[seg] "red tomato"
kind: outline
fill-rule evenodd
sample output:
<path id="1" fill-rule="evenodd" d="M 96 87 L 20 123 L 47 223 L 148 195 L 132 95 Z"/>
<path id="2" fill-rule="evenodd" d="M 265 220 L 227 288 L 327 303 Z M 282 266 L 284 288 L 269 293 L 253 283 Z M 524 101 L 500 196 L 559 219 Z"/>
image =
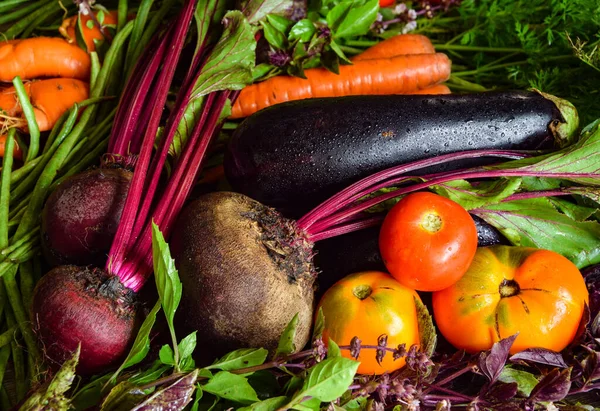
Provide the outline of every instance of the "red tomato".
<path id="1" fill-rule="evenodd" d="M 413 289 L 423 291 L 437 291 L 448 287 L 455 283 L 464 275 L 472 261 L 477 248 L 477 233 L 474 221 L 466 210 L 455 202 L 444 197 L 428 192 L 418 192 L 406 196 L 392 208 L 385 218 L 379 235 L 379 248 L 386 267 L 392 276 L 402 284 Z"/>
<path id="2" fill-rule="evenodd" d="M 395 0 L 379 0 L 379 6 L 382 7 L 387 7 L 393 5 L 395 2 Z"/>

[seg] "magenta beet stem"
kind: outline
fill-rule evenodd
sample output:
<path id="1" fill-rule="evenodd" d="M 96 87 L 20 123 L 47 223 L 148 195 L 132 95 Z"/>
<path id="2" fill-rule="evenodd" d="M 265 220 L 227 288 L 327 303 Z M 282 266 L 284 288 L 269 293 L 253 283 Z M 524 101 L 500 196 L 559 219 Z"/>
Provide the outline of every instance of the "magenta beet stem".
<path id="1" fill-rule="evenodd" d="M 324 218 L 305 231 L 310 238 L 330 229 L 335 226 L 343 222 L 345 219 L 385 201 L 399 196 L 427 188 L 433 185 L 440 184 L 449 181 L 461 179 L 489 178 L 498 177 L 525 177 L 529 176 L 534 177 L 557 178 L 597 178 L 599 174 L 589 173 L 570 173 L 532 172 L 521 170 L 512 170 L 488 170 L 484 171 L 478 170 L 464 170 L 446 173 L 445 175 L 430 179 L 430 180 L 407 187 L 402 187 L 392 192 L 386 193 L 347 208 L 332 214 L 328 217 Z"/>
<path id="2" fill-rule="evenodd" d="M 205 105 L 211 109 L 203 111 L 203 117 L 196 125 L 188 141 L 163 194 L 153 213 L 152 219 L 160 228 L 164 235 L 168 238 L 175 220 L 192 188 L 201 168 L 204 155 L 210 143 L 220 129 L 219 118 L 230 94 L 227 90 L 209 94 Z M 131 258 L 123 263 L 120 273 L 123 284 L 134 291 L 138 291 L 153 272 L 151 223 L 149 220 L 145 225 L 143 231 L 130 254 Z"/>
<path id="3" fill-rule="evenodd" d="M 163 43 L 170 43 L 159 80 L 153 91 L 153 104 L 138 161 L 130 186 L 119 226 L 112 245 L 106 267 L 108 271 L 118 276 L 122 279 L 120 271 L 128 251 L 135 242 L 135 238 L 131 238 L 136 221 L 138 210 L 144 187 L 156 135 L 168 93 L 175 70 L 194 11 L 195 1 L 189 0 L 185 4 L 174 24 L 173 37 L 165 36 Z"/>
<path id="4" fill-rule="evenodd" d="M 417 161 L 389 168 L 371 175 L 349 186 L 335 195 L 326 200 L 298 220 L 298 227 L 302 229 L 307 230 L 319 220 L 330 215 L 333 210 L 336 210 L 348 204 L 348 198 L 360 198 L 373 192 L 372 186 L 389 178 L 412 171 L 443 163 L 471 158 L 487 157 L 485 156 L 513 159 L 525 158 L 531 156 L 530 153 L 522 151 L 500 150 L 473 150 L 473 151 L 453 153 Z"/>

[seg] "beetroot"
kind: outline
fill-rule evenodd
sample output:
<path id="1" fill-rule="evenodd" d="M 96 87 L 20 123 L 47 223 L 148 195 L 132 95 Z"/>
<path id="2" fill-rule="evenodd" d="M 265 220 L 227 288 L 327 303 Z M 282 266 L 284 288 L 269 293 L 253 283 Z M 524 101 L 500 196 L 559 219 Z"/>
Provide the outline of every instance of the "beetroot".
<path id="1" fill-rule="evenodd" d="M 120 220 L 132 174 L 129 170 L 116 169 L 94 169 L 68 178 L 49 197 L 44 207 L 42 217 L 42 245 L 45 258 L 51 266 L 66 264 L 102 266 L 105 262 Z"/>
<path id="2" fill-rule="evenodd" d="M 103 270 L 95 268 L 85 268 L 74 266 L 62 266 L 49 271 L 36 285 L 32 307 L 34 328 L 43 343 L 46 356 L 59 365 L 68 358 L 81 342 L 81 355 L 77 370 L 83 374 L 93 374 L 103 371 L 105 367 L 116 364 L 121 360 L 128 347 L 135 337 L 136 321 L 136 311 L 133 292 L 122 285 L 117 277 L 110 276 Z"/>

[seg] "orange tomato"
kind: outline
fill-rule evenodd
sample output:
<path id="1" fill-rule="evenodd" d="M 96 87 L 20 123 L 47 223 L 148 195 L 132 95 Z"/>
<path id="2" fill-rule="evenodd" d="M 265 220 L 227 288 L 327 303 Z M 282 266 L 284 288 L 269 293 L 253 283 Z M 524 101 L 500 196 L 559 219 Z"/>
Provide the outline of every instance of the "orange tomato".
<path id="1" fill-rule="evenodd" d="M 382 225 L 379 238 L 379 246 L 382 257 L 387 269 L 394 278 L 407 287 L 422 291 L 438 291 L 448 287 L 460 279 L 468 269 L 477 249 L 477 232 L 475 224 L 467 211 L 457 203 L 439 195 L 429 192 L 417 192 L 406 196 L 395 205 L 387 214 Z"/>
<path id="2" fill-rule="evenodd" d="M 90 16 L 88 15 L 79 14 L 65 19 L 59 29 L 59 31 L 69 43 L 77 43 L 76 31 L 79 16 L 81 26 L 82 36 L 86 45 L 88 53 L 96 50 L 94 40 L 101 41 L 105 38 L 96 24 L 91 25 L 92 20 Z M 102 12 L 104 16 L 102 21 L 100 22 L 103 27 L 112 26 L 116 26 L 117 22 L 117 11 Z M 97 18 L 99 12 L 95 12 Z"/>
<path id="3" fill-rule="evenodd" d="M 323 309 L 324 321 L 323 339 L 327 344 L 330 338 L 339 345 L 350 345 L 352 338 L 356 336 L 362 341 L 362 345 L 377 345 L 378 338 L 383 334 L 388 335 L 387 346 L 394 349 L 400 344 L 405 343 L 407 349 L 414 344 L 419 344 L 419 333 L 415 298 L 420 298 L 414 291 L 403 286 L 386 273 L 374 271 L 351 274 L 339 281 L 326 291 L 318 306 Z M 387 353 L 380 365 L 376 360 L 376 350 L 363 348 L 358 358 L 359 363 L 358 374 L 380 374 L 401 368 L 405 363 L 404 359 L 393 360 L 391 351 Z M 348 350 L 342 350 L 342 355 L 348 358 L 352 358 Z"/>
<path id="4" fill-rule="evenodd" d="M 433 308 L 435 320 L 442 335 L 457 348 L 472 352 L 490 349 L 494 343 L 519 332 L 510 352 L 515 353 L 528 348 L 539 347 L 557 351 L 564 349 L 573 339 L 576 334 L 588 297 L 588 292 L 583 278 L 576 266 L 564 257 L 554 252 L 525 247 L 493 246 L 479 249 L 468 271 L 457 283 L 446 289 L 433 294 Z"/>

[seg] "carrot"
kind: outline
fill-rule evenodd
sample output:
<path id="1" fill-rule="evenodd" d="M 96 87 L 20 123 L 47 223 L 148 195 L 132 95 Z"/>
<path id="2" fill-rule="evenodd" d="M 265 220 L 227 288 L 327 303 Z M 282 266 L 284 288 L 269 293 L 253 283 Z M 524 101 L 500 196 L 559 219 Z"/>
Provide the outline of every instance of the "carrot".
<path id="1" fill-rule="evenodd" d="M 243 89 L 232 109 L 232 118 L 246 117 L 259 110 L 269 106 L 283 102 L 310 98 L 346 96 L 350 95 L 387 94 L 406 94 L 438 84 L 448 79 L 450 74 L 451 62 L 445 54 L 437 53 L 435 54 L 420 54 L 399 56 L 381 59 L 360 60 L 351 65 L 340 66 L 339 75 L 322 68 L 310 69 L 305 71 L 307 79 L 288 76 L 277 76 L 260 83 L 254 84 Z"/>
<path id="2" fill-rule="evenodd" d="M 352 58 L 352 61 L 356 61 L 379 58 L 388 58 L 401 55 L 418 54 L 431 54 L 435 53 L 435 49 L 431 42 L 426 36 L 415 34 L 404 34 L 391 37 L 367 49 L 360 54 Z"/>
<path id="3" fill-rule="evenodd" d="M 59 29 L 60 34 L 71 44 L 77 44 L 76 31 L 79 17 L 82 36 L 87 48 L 88 53 L 89 52 L 95 51 L 96 47 L 94 40 L 102 41 L 104 37 L 98 26 L 94 22 L 93 26 L 89 22 L 93 22 L 91 16 L 80 14 L 64 19 Z M 110 26 L 116 26 L 118 18 L 118 12 L 114 10 L 113 11 L 103 12 L 104 16 L 101 23 L 103 27 Z M 96 17 L 98 17 L 98 12 L 96 12 Z"/>
<path id="4" fill-rule="evenodd" d="M 89 85 L 81 80 L 64 78 L 56 78 L 29 82 L 24 85 L 31 102 L 40 131 L 46 131 L 51 129 L 62 114 L 74 104 L 89 98 Z M 13 87 L 9 87 L 0 91 L 0 129 L 15 127 L 25 129 L 27 123 Z"/>
<path id="5" fill-rule="evenodd" d="M 439 84 L 423 89 L 419 90 L 409 93 L 410 94 L 428 94 L 432 95 L 437 94 L 450 94 L 451 92 L 449 88 L 445 85 L 443 84 Z"/>
<path id="6" fill-rule="evenodd" d="M 4 157 L 6 140 L 7 139 L 7 135 L 3 134 L 4 135 L 0 135 L 0 157 Z M 15 144 L 14 148 L 13 153 L 14 158 L 16 158 L 20 160 L 22 159 L 22 152 L 16 141 L 13 143 Z"/>
<path id="7" fill-rule="evenodd" d="M 0 42 L 0 82 L 11 82 L 15 76 L 20 76 L 22 80 L 44 77 L 63 77 L 81 79 L 89 79 L 90 69 L 90 56 L 78 46 L 70 44 L 65 39 L 46 37 L 33 38 Z"/>

